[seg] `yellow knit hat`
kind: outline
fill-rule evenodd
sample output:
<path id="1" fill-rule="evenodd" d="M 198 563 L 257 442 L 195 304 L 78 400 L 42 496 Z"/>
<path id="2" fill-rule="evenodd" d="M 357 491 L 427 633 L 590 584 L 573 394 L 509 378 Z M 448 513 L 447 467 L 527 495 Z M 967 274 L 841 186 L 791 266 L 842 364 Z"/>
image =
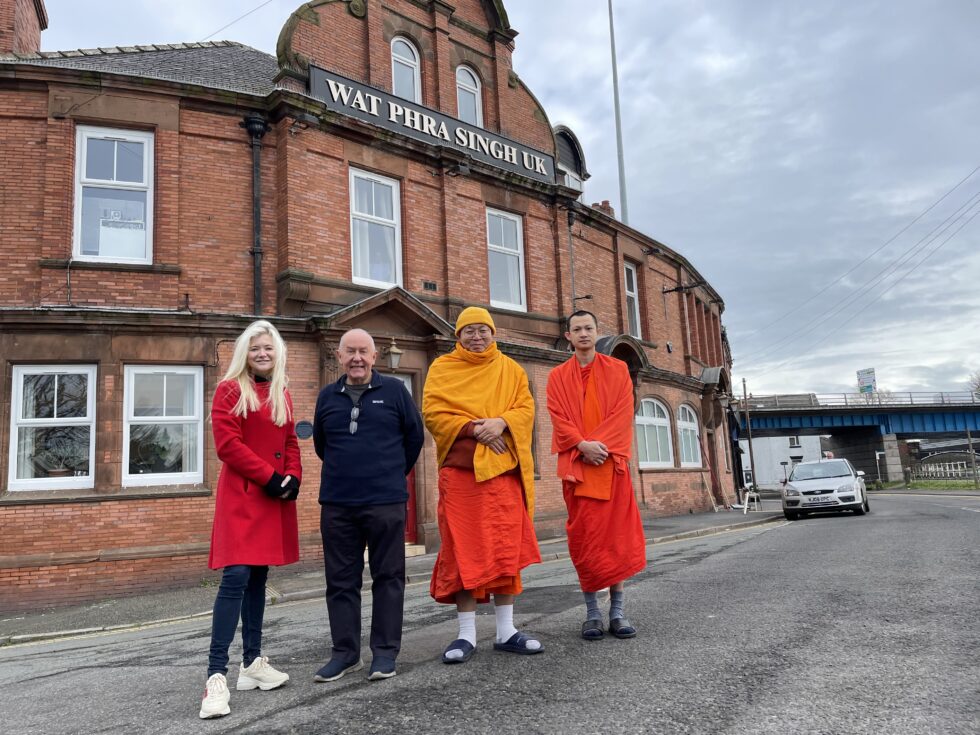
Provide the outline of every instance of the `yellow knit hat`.
<path id="1" fill-rule="evenodd" d="M 477 324 L 486 324 L 494 335 L 496 332 L 495 325 L 489 312 L 485 308 L 471 306 L 464 309 L 460 314 L 456 322 L 455 329 L 455 334 L 458 336 L 461 330 L 467 326 Z"/>

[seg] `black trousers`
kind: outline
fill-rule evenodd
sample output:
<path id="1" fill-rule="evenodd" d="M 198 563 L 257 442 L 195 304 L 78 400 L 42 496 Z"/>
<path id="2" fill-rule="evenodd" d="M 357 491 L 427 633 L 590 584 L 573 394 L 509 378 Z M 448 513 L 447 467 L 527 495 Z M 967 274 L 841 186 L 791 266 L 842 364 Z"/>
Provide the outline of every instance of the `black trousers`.
<path id="1" fill-rule="evenodd" d="M 320 530 L 323 543 L 326 584 L 326 600 L 332 639 L 332 657 L 347 661 L 359 659 L 361 644 L 361 593 L 364 565 L 364 550 L 366 545 L 372 580 L 372 616 L 370 646 L 374 656 L 395 659 L 400 651 L 403 619 L 405 576 L 405 554 L 404 539 L 406 516 L 406 503 L 354 506 L 327 504 L 321 506 Z"/>

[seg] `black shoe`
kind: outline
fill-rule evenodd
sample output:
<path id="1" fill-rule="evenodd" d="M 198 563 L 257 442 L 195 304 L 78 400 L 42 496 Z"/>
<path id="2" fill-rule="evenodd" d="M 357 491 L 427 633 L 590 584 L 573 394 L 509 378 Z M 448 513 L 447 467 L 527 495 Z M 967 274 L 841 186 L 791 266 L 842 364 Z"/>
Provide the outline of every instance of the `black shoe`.
<path id="1" fill-rule="evenodd" d="M 587 619 L 582 625 L 581 636 L 587 640 L 596 640 L 601 639 L 604 635 L 603 625 L 601 619 Z"/>
<path id="2" fill-rule="evenodd" d="M 610 632 L 617 638 L 623 639 L 635 637 L 637 631 L 625 617 L 610 620 L 609 627 Z"/>
<path id="3" fill-rule="evenodd" d="M 358 659 L 352 662 L 346 662 L 340 659 L 332 659 L 314 675 L 314 682 L 331 682 L 339 679 L 348 673 L 360 670 L 364 665 L 362 660 Z"/>

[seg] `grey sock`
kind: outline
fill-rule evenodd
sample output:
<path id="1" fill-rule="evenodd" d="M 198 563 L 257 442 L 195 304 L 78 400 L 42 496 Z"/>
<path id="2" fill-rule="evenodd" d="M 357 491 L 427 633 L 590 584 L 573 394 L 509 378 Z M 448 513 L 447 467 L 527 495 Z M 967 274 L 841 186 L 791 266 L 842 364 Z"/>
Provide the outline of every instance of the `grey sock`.
<path id="1" fill-rule="evenodd" d="M 625 617 L 624 612 L 624 590 L 615 591 L 610 589 L 610 605 L 609 618 L 612 620 Z"/>
<path id="2" fill-rule="evenodd" d="M 601 620 L 602 616 L 599 607 L 597 596 L 596 592 L 583 592 L 587 608 L 587 620 Z"/>

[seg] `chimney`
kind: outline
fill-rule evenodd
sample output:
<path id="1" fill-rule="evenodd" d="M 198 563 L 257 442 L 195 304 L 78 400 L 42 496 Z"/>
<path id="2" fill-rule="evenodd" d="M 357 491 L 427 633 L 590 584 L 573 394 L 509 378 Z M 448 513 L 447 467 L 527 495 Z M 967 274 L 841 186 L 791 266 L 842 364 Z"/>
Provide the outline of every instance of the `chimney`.
<path id="1" fill-rule="evenodd" d="M 615 218 L 615 212 L 609 200 L 604 200 L 600 203 L 592 203 L 592 208 L 596 209 L 602 212 L 612 218 Z"/>
<path id="2" fill-rule="evenodd" d="M 48 25 L 48 19 L 43 0 L 0 0 L 0 54 L 18 53 L 23 54 L 37 53 L 40 49 L 40 34 Z"/>

